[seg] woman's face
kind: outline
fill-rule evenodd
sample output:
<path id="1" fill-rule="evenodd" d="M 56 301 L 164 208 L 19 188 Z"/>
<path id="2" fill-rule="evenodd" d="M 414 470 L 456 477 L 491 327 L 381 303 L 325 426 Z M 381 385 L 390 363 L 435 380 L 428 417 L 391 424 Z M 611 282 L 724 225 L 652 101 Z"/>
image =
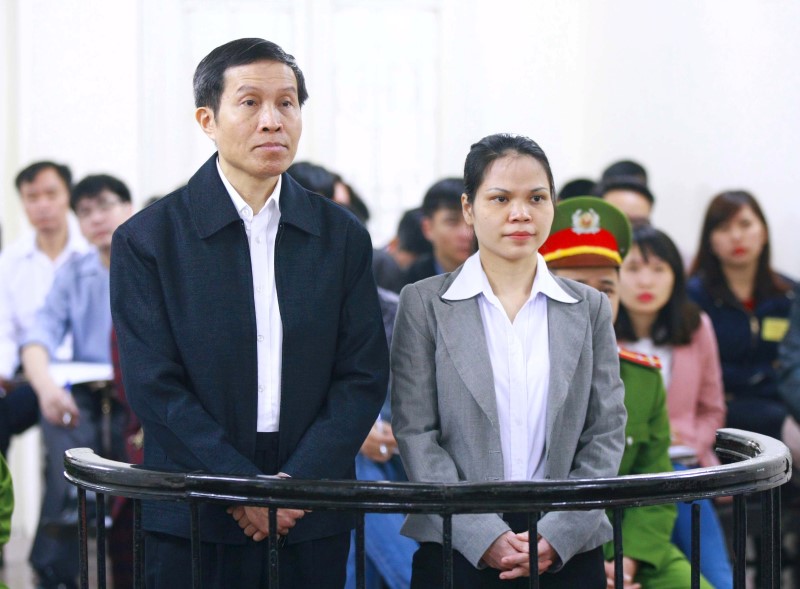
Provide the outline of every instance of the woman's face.
<path id="1" fill-rule="evenodd" d="M 672 294 L 675 281 L 675 275 L 667 262 L 650 252 L 646 262 L 642 254 L 640 248 L 634 245 L 626 256 L 620 269 L 620 290 L 621 302 L 629 313 L 638 314 L 656 315 L 668 302 Z"/>
<path id="2" fill-rule="evenodd" d="M 721 265 L 733 267 L 756 264 L 761 253 L 767 242 L 767 233 L 766 228 L 750 206 L 744 205 L 731 217 L 726 221 L 718 225 L 710 234 L 710 243 L 713 253 L 719 258 Z"/>
<path id="3" fill-rule="evenodd" d="M 482 183 L 477 189 L 473 203 L 467 201 L 466 194 L 462 198 L 463 213 L 467 223 L 473 227 L 481 251 L 482 261 L 487 262 L 486 256 L 512 261 L 528 259 L 535 254 L 548 237 L 554 216 L 554 209 L 548 176 L 543 166 L 533 157 L 514 153 L 498 158 L 487 169 Z"/>

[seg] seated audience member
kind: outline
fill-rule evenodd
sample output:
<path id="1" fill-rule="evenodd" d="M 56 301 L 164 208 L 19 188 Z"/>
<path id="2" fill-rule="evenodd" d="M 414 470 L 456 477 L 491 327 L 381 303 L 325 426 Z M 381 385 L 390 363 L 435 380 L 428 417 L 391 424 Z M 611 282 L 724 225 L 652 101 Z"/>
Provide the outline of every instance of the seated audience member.
<path id="1" fill-rule="evenodd" d="M 19 349 L 25 332 L 31 327 L 36 313 L 43 303 L 57 270 L 85 252 L 88 246 L 68 216 L 71 184 L 71 172 L 67 166 L 47 161 L 41 161 L 28 166 L 17 174 L 16 184 L 27 219 L 34 230 L 32 235 L 24 236 L 13 243 L 0 255 L 0 388 L 7 392 L 0 398 L 0 453 L 6 455 L 11 435 L 20 433 L 37 422 L 39 417 L 36 396 L 31 387 L 14 381 L 19 365 Z M 65 345 L 58 354 L 69 353 L 69 346 Z"/>
<path id="2" fill-rule="evenodd" d="M 575 197 L 592 195 L 595 186 L 595 182 L 591 180 L 583 178 L 575 179 L 564 184 L 558 194 L 558 201 L 560 202 L 566 199 Z"/>
<path id="3" fill-rule="evenodd" d="M 601 181 L 606 182 L 612 179 L 623 177 L 633 178 L 642 184 L 648 185 L 648 176 L 645 168 L 640 164 L 632 160 L 620 160 L 609 165 L 603 172 L 601 176 Z"/>
<path id="4" fill-rule="evenodd" d="M 432 253 L 432 245 L 425 237 L 422 231 L 422 211 L 420 207 L 406 211 L 402 216 L 395 236 L 384 248 L 373 250 L 373 272 L 377 285 L 397 294 L 405 284 L 405 273 L 409 266 L 421 256 Z"/>
<path id="5" fill-rule="evenodd" d="M 455 270 L 473 253 L 474 249 L 472 228 L 465 222 L 461 209 L 461 197 L 464 191 L 463 179 L 458 178 L 446 178 L 437 182 L 430 187 L 423 200 L 422 207 L 423 216 L 422 229 L 425 238 L 432 243 L 432 254 L 421 256 L 407 269 L 405 280 L 406 285 L 426 278 Z"/>
<path id="6" fill-rule="evenodd" d="M 601 181 L 595 188 L 595 194 L 623 211 L 632 223 L 645 222 L 650 220 L 655 199 L 649 188 L 635 177 L 614 177 L 607 180 Z"/>
<path id="7" fill-rule="evenodd" d="M 550 237 L 540 250 L 548 266 L 556 276 L 573 280 L 593 287 L 606 294 L 615 316 L 619 305 L 619 268 L 631 244 L 631 226 L 620 210 L 593 197 L 569 199 L 558 205 Z M 670 433 L 664 386 L 654 358 L 620 349 L 620 375 L 625 387 L 625 407 L 627 411 L 626 444 L 618 475 L 654 473 L 672 471 L 669 457 Z M 676 516 L 676 506 L 668 504 L 625 509 L 622 523 L 625 588 L 632 586 L 673 588 L 690 586 L 691 570 L 687 557 L 670 541 Z M 614 587 L 613 542 L 606 545 L 606 574 L 609 587 Z M 705 578 L 701 577 L 701 587 L 711 588 Z"/>
<path id="8" fill-rule="evenodd" d="M 782 342 L 779 350 L 780 370 L 780 378 L 779 391 L 790 413 L 796 421 L 800 418 L 800 282 L 795 287 L 793 300 L 790 315 L 790 324 L 786 335 Z"/>
<path id="9" fill-rule="evenodd" d="M 727 402 L 727 426 L 757 432 L 783 441 L 789 448 L 795 461 L 800 459 L 800 431 L 779 391 L 777 369 L 778 347 L 788 328 L 793 282 L 771 269 L 769 233 L 766 219 L 754 196 L 744 191 L 726 191 L 714 197 L 706 210 L 698 251 L 687 287 L 690 296 L 711 319 L 718 340 L 724 388 Z"/>
<path id="10" fill-rule="evenodd" d="M 694 452 L 697 464 L 702 467 L 719 465 L 714 449 L 717 429 L 724 427 L 726 410 L 717 342 L 710 318 L 688 299 L 683 265 L 677 247 L 666 234 L 646 224 L 634 227 L 632 246 L 620 269 L 620 308 L 615 326 L 618 340 L 625 349 L 658 358 L 662 367 L 661 373 L 667 393 L 667 406 L 672 434 L 672 444 L 690 447 Z M 724 536 L 711 500 L 699 501 L 701 508 L 701 571 L 714 587 L 720 589 L 732 587 L 732 572 Z M 687 556 L 691 554 L 691 504 L 679 503 L 673 540 Z M 675 464 L 676 471 L 687 467 Z"/>
<path id="11" fill-rule="evenodd" d="M 399 534 L 405 517 L 398 513 L 380 514 L 373 513 L 365 515 L 366 589 L 380 589 L 385 586 L 389 589 L 405 589 L 410 586 L 412 557 L 419 545 L 414 541 Z M 356 457 L 356 477 L 360 480 L 407 481 L 391 426 L 391 402 L 388 394 L 379 416 Z M 387 342 L 391 345 L 395 319 L 399 299 L 395 293 L 378 287 L 379 299 Z M 346 588 L 350 589 L 356 586 L 355 537 L 352 537 L 348 562 Z"/>
<path id="12" fill-rule="evenodd" d="M 22 361 L 26 375 L 38 397 L 42 418 L 40 422 L 47 454 L 45 490 L 38 529 L 29 559 L 38 576 L 41 587 L 75 587 L 79 564 L 77 527 L 66 527 L 56 534 L 49 533 L 56 527 L 74 524 L 76 503 L 74 488 L 62 477 L 64 450 L 77 447 L 88 447 L 111 458 L 124 459 L 121 436 L 125 420 L 125 412 L 116 402 L 110 406 L 111 424 L 102 416 L 109 408 L 89 386 L 75 385 L 69 390 L 50 376 L 49 366 L 59 344 L 67 333 L 71 333 L 73 344 L 72 361 L 111 363 L 111 315 L 110 311 L 109 272 L 111 239 L 115 229 L 132 214 L 130 193 L 122 181 L 107 175 L 87 176 L 73 188 L 70 203 L 78 218 L 81 230 L 94 248 L 84 255 L 71 259 L 59 269 L 44 303 L 22 342 Z M 111 448 L 102 448 L 103 433 L 111 437 Z"/>
<path id="13" fill-rule="evenodd" d="M 364 226 L 370 218 L 369 210 L 364 202 L 351 186 L 344 182 L 340 176 L 319 165 L 308 162 L 295 162 L 286 170 L 293 178 L 305 188 L 323 196 L 340 204 L 350 210 Z"/>

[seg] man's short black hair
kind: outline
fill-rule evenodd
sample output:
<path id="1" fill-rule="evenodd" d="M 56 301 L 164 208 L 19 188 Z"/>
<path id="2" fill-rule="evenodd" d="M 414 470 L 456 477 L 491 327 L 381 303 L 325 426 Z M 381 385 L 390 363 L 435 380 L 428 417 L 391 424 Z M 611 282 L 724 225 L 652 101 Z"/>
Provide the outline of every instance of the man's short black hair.
<path id="1" fill-rule="evenodd" d="M 75 211 L 78 203 L 85 199 L 93 199 L 98 197 L 102 191 L 107 190 L 117 195 L 123 203 L 131 203 L 131 198 L 130 191 L 122 181 L 112 176 L 105 174 L 100 174 L 96 175 L 89 175 L 76 184 L 72 191 L 70 201 L 70 206 Z"/>
<path id="2" fill-rule="evenodd" d="M 422 212 L 425 217 L 431 218 L 437 210 L 444 209 L 454 209 L 461 210 L 461 197 L 464 192 L 464 183 L 462 178 L 452 177 L 439 180 L 430 187 L 424 197 L 422 205 Z"/>
<path id="3" fill-rule="evenodd" d="M 398 225 L 397 234 L 397 243 L 398 249 L 417 255 L 421 255 L 432 253 L 433 249 L 431 242 L 426 239 L 422 230 L 422 220 L 423 214 L 421 208 L 417 208 L 406 211 L 403 215 Z"/>
<path id="4" fill-rule="evenodd" d="M 558 200 L 561 201 L 568 198 L 582 196 L 589 196 L 593 194 L 595 183 L 594 181 L 584 178 L 579 178 L 570 181 L 564 184 L 558 194 Z"/>
<path id="5" fill-rule="evenodd" d="M 31 164 L 18 173 L 15 180 L 15 186 L 19 192 L 23 183 L 32 183 L 38 175 L 43 171 L 47 169 L 53 169 L 63 181 L 68 191 L 72 189 L 72 175 L 70 169 L 66 165 L 60 164 L 50 161 L 41 161 Z"/>
<path id="6" fill-rule="evenodd" d="M 602 183 L 620 177 L 636 177 L 642 184 L 647 185 L 648 179 L 646 169 L 640 164 L 632 160 L 620 160 L 609 165 L 604 171 L 601 178 Z"/>
<path id="7" fill-rule="evenodd" d="M 288 54 L 277 44 L 258 38 L 243 38 L 224 44 L 211 51 L 198 65 L 194 74 L 193 85 L 196 108 L 210 107 L 216 116 L 224 89 L 224 74 L 229 68 L 253 63 L 259 61 L 272 61 L 282 63 L 291 68 L 295 75 L 300 106 L 304 104 L 308 97 L 304 76 L 292 55 Z"/>
<path id="8" fill-rule="evenodd" d="M 302 186 L 308 190 L 332 200 L 334 199 L 334 190 L 337 179 L 335 175 L 322 166 L 308 162 L 303 161 L 294 163 L 286 170 L 288 174 Z"/>
<path id="9" fill-rule="evenodd" d="M 623 190 L 635 192 L 641 195 L 648 200 L 652 206 L 655 201 L 654 196 L 647 186 L 636 177 L 632 176 L 621 176 L 611 178 L 607 181 L 602 182 L 597 185 L 595 189 L 595 195 L 602 198 L 609 192 L 615 190 Z"/>

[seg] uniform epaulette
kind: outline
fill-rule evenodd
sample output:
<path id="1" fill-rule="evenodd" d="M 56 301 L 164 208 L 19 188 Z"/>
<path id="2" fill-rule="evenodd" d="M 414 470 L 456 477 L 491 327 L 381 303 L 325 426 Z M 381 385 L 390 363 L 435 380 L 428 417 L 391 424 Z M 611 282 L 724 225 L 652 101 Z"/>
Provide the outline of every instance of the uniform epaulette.
<path id="1" fill-rule="evenodd" d="M 643 366 L 657 369 L 661 369 L 662 365 L 660 359 L 656 356 L 643 354 L 619 348 L 619 359 Z"/>

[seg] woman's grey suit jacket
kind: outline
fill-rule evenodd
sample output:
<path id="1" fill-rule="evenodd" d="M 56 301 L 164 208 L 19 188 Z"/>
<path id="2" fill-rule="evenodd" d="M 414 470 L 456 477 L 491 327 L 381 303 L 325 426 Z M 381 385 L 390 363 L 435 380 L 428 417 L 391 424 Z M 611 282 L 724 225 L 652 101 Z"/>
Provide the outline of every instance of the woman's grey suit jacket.
<path id="1" fill-rule="evenodd" d="M 442 298 L 458 272 L 433 277 L 405 287 L 401 294 L 391 354 L 393 428 L 409 480 L 423 482 L 503 481 L 504 472 L 492 370 L 477 298 L 450 302 Z M 626 415 L 623 384 L 620 379 L 617 347 L 612 325 L 610 305 L 603 294 L 578 282 L 555 278 L 565 291 L 577 300 L 576 304 L 547 300 L 551 367 L 547 414 L 545 479 L 558 479 L 616 476 L 623 452 Z M 538 530 L 566 563 L 573 555 L 593 548 L 611 539 L 612 529 L 602 509 L 589 512 L 550 512 L 539 521 Z M 498 513 L 453 516 L 453 546 L 475 566 L 496 538 L 509 529 Z M 421 542 L 441 542 L 441 517 L 434 515 L 408 515 L 402 533 Z"/>

